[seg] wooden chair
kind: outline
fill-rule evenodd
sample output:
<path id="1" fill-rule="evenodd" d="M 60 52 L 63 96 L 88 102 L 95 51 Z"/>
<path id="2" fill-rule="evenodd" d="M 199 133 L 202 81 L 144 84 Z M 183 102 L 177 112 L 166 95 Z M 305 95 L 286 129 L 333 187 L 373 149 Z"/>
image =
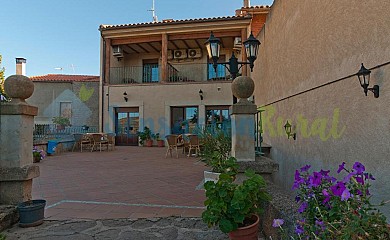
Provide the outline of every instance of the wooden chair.
<path id="1" fill-rule="evenodd" d="M 178 148 L 184 148 L 184 143 L 180 138 L 178 135 L 173 134 L 171 135 L 167 135 L 166 138 L 167 146 L 167 150 L 165 158 L 169 155 L 168 154 L 169 152 L 172 158 L 172 150 L 174 150 L 175 148 L 177 157 L 178 159 Z"/>
<path id="2" fill-rule="evenodd" d="M 99 147 L 99 151 L 101 152 L 103 146 L 105 146 L 108 152 L 108 141 L 104 134 L 90 134 L 92 135 L 93 145 L 91 149 L 91 153 L 95 148 L 97 151 L 97 147 Z"/>
<path id="3" fill-rule="evenodd" d="M 200 146 L 199 139 L 198 135 L 194 135 L 194 134 L 192 135 L 188 135 L 189 140 L 188 143 L 188 153 L 187 157 L 190 157 L 191 155 L 191 150 L 195 150 L 196 157 L 200 151 Z"/>
<path id="4" fill-rule="evenodd" d="M 115 133 L 108 133 L 107 136 L 108 146 L 108 150 L 115 150 Z"/>
<path id="5" fill-rule="evenodd" d="M 81 153 L 83 151 L 83 147 L 86 148 L 91 148 L 92 150 L 93 146 L 93 143 L 90 135 L 86 134 L 84 134 L 83 133 L 82 138 L 80 142 L 80 149 Z"/>

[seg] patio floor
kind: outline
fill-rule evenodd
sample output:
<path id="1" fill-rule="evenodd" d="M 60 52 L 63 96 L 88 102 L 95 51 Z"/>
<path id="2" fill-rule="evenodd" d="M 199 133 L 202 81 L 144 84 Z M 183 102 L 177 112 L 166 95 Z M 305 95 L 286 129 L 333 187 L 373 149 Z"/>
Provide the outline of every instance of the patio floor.
<path id="1" fill-rule="evenodd" d="M 204 191 L 195 189 L 201 184 L 203 177 L 203 171 L 207 168 L 196 158 L 192 157 L 188 158 L 183 154 L 179 154 L 179 158 L 172 157 L 165 158 L 166 148 L 151 147 L 153 148 L 117 146 L 115 151 L 103 152 L 65 152 L 58 155 L 47 157 L 39 163 L 41 175 L 33 181 L 33 199 L 46 199 L 45 218 L 49 220 L 80 219 L 98 219 L 131 218 L 131 219 L 172 216 L 187 217 L 200 217 L 203 210 L 203 203 L 205 199 Z"/>

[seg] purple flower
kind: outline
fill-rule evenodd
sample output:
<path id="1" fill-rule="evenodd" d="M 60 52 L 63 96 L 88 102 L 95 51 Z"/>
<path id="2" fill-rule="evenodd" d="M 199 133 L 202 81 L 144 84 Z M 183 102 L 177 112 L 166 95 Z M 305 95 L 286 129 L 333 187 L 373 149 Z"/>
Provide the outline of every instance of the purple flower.
<path id="1" fill-rule="evenodd" d="M 295 229 L 295 233 L 298 234 L 303 234 L 304 232 L 304 230 L 302 226 L 296 226 Z"/>
<path id="2" fill-rule="evenodd" d="M 302 199 L 298 196 L 296 196 L 295 199 L 296 202 L 298 202 Z"/>
<path id="3" fill-rule="evenodd" d="M 271 225 L 275 228 L 281 227 L 284 223 L 284 220 L 282 219 L 273 219 L 273 224 Z"/>
<path id="4" fill-rule="evenodd" d="M 347 188 L 342 192 L 341 196 L 341 200 L 344 201 L 348 200 L 351 196 L 351 195 L 348 189 Z"/>
<path id="5" fill-rule="evenodd" d="M 315 172 L 312 174 L 314 175 L 309 177 L 310 181 L 310 184 L 315 187 L 319 186 L 321 184 L 322 178 L 322 174 L 317 172 Z"/>
<path id="6" fill-rule="evenodd" d="M 364 172 L 365 180 L 369 179 L 372 180 L 377 180 L 371 175 L 373 174 L 365 173 Z"/>
<path id="7" fill-rule="evenodd" d="M 295 176 L 295 181 L 299 181 L 303 178 L 300 177 L 300 172 L 297 170 L 296 169 Z"/>
<path id="8" fill-rule="evenodd" d="M 353 164 L 353 169 L 356 170 L 357 174 L 362 174 L 365 170 L 365 166 L 359 162 L 355 162 L 354 166 Z"/>
<path id="9" fill-rule="evenodd" d="M 341 196 L 343 192 L 346 188 L 343 182 L 337 182 L 337 184 L 333 186 L 330 187 L 330 188 L 334 195 L 339 196 Z"/>
<path id="10" fill-rule="evenodd" d="M 324 190 L 323 188 L 322 193 L 325 197 L 323 201 L 322 202 L 323 204 L 327 204 L 325 203 L 329 202 L 330 198 L 330 195 L 325 188 Z"/>
<path id="11" fill-rule="evenodd" d="M 362 192 L 358 189 L 357 188 L 356 193 L 361 196 L 362 196 Z"/>
<path id="12" fill-rule="evenodd" d="M 331 170 L 325 171 L 321 169 L 320 174 L 321 172 L 321 175 L 325 177 L 328 176 L 328 175 L 330 171 Z"/>
<path id="13" fill-rule="evenodd" d="M 305 165 L 304 167 L 300 168 L 301 172 L 306 172 L 310 169 L 311 165 Z"/>
<path id="14" fill-rule="evenodd" d="M 343 163 L 339 165 L 339 167 L 337 171 L 337 173 L 339 173 L 343 170 L 345 170 L 345 162 L 343 162 Z"/>
<path id="15" fill-rule="evenodd" d="M 344 177 L 343 181 L 344 183 L 348 183 L 349 182 L 351 177 L 357 174 L 355 173 L 357 172 L 352 171 L 352 172 L 348 174 L 348 175 Z"/>
<path id="16" fill-rule="evenodd" d="M 357 182 L 363 185 L 364 184 L 364 180 L 362 176 L 357 176 L 355 177 Z"/>
<path id="17" fill-rule="evenodd" d="M 303 213 L 306 209 L 308 207 L 308 203 L 307 202 L 303 202 L 298 210 L 299 213 Z"/>
<path id="18" fill-rule="evenodd" d="M 323 230 L 325 229 L 325 225 L 323 221 L 316 220 L 315 223 L 317 225 L 322 228 L 320 229 Z"/>

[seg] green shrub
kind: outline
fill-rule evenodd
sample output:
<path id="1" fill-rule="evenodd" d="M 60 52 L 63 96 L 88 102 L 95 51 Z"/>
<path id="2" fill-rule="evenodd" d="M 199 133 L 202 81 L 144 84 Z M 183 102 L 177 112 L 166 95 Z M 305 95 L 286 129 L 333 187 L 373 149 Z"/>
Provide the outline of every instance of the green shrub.
<path id="1" fill-rule="evenodd" d="M 6 240 L 6 236 L 1 233 L 0 234 L 0 240 Z"/>
<path id="2" fill-rule="evenodd" d="M 236 172 L 238 167 L 235 159 L 231 157 L 231 138 L 221 130 L 217 130 L 213 131 L 206 129 L 200 135 L 200 139 L 202 146 L 202 150 L 200 154 L 200 158 L 207 166 L 211 167 L 213 172 L 223 173 L 224 172 Z"/>

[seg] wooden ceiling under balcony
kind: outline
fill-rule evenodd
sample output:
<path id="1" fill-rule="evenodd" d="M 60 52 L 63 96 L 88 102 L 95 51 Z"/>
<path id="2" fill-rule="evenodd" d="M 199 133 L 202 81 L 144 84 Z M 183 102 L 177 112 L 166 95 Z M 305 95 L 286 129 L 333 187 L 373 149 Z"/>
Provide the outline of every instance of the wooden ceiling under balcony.
<path id="1" fill-rule="evenodd" d="M 120 45 L 125 54 L 129 54 L 148 53 L 152 53 L 161 52 L 162 46 L 161 37 L 157 36 L 153 37 L 148 37 L 145 39 L 141 38 L 127 39 L 116 39 L 112 41 L 111 45 Z M 168 50 L 189 49 L 195 49 L 199 48 L 201 49 L 205 49 L 204 43 L 207 41 L 208 37 L 204 34 L 197 36 L 200 38 L 194 38 L 194 35 L 188 36 L 184 35 L 170 36 L 168 42 Z M 234 39 L 241 36 L 239 31 L 234 31 L 222 35 L 232 35 L 230 36 L 223 36 L 219 37 L 222 44 L 222 48 L 234 48 Z M 218 37 L 218 34 L 215 35 Z"/>

